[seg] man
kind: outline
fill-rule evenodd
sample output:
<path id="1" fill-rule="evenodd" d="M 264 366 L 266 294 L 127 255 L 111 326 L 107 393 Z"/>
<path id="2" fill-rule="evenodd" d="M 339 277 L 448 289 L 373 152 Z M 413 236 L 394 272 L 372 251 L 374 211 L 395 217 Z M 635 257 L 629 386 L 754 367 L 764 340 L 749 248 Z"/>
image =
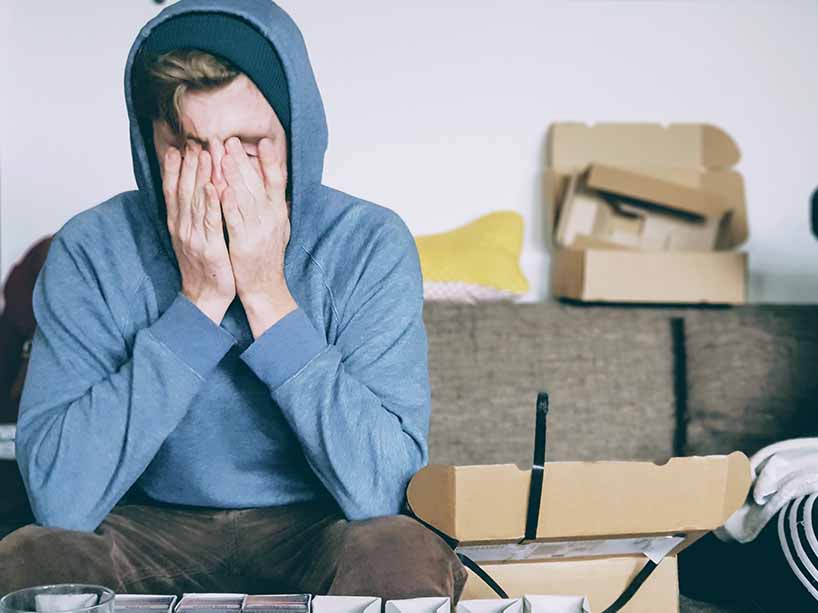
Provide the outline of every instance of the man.
<path id="1" fill-rule="evenodd" d="M 180 593 L 185 591 L 294 592 L 377 595 L 386 598 L 460 594 L 467 572 L 441 538 L 400 512 L 408 479 L 426 463 L 430 401 L 421 273 L 413 236 L 396 213 L 321 185 L 327 131 L 323 107 L 300 33 L 286 14 L 268 0 L 180 0 L 144 26 L 131 49 L 124 74 L 137 191 L 124 193 L 69 220 L 55 236 L 32 296 L 37 325 L 18 421 L 18 460 L 37 522 L 0 540 L 0 593 L 35 584 L 76 581 L 106 584 L 118 592 Z"/>

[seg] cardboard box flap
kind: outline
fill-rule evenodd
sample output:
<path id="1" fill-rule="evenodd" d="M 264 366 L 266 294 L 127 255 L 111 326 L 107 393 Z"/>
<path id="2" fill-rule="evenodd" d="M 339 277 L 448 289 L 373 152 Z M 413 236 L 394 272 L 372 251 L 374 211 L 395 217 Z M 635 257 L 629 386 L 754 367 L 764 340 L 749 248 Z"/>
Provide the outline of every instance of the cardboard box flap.
<path id="1" fill-rule="evenodd" d="M 417 472 L 411 480 L 407 490 L 407 498 L 410 508 L 413 508 L 412 500 L 421 501 L 423 515 L 417 515 L 426 522 L 446 534 L 452 536 L 455 532 L 456 501 L 454 495 L 454 477 L 455 467 L 450 465 L 430 464 Z M 435 500 L 442 496 L 448 504 L 434 504 Z"/>
<path id="2" fill-rule="evenodd" d="M 537 539 L 592 538 L 600 536 L 666 534 L 708 531 L 720 526 L 743 502 L 751 483 L 749 461 L 740 451 L 727 456 L 673 458 L 663 465 L 647 462 L 558 462 L 546 464 L 537 535 Z M 462 543 L 515 542 L 524 537 L 529 488 L 530 469 L 511 464 L 480 466 L 458 466 L 430 465 L 418 472 L 409 484 L 407 498 L 411 509 L 418 517 Z"/>
<path id="3" fill-rule="evenodd" d="M 604 164 L 590 164 L 584 181 L 588 187 L 596 190 L 645 202 L 673 212 L 679 212 L 706 218 L 721 218 L 731 209 L 731 205 L 720 194 L 703 189 L 691 187 L 664 179 L 641 173 Z"/>
<path id="4" fill-rule="evenodd" d="M 651 167 L 715 169 L 732 167 L 740 160 L 740 152 L 736 143 L 726 132 L 711 124 L 676 124 L 664 125 L 656 123 L 598 123 L 591 125 L 580 123 L 565 122 L 552 124 L 548 142 L 549 165 L 561 172 L 575 172 L 594 162 L 605 163 L 623 167 Z"/>

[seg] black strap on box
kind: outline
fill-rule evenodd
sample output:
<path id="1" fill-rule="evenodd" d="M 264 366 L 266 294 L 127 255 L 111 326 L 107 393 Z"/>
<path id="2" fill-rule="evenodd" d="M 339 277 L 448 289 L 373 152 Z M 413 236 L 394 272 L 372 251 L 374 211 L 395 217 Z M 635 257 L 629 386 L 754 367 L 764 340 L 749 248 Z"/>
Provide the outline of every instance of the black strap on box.
<path id="1" fill-rule="evenodd" d="M 549 397 L 546 391 L 542 391 L 537 394 L 534 451 L 530 482 L 525 534 L 525 540 L 532 540 L 536 539 L 541 503 L 544 474 L 545 455 L 547 436 L 547 416 L 549 408 Z"/>
<path id="2" fill-rule="evenodd" d="M 542 498 L 547 438 L 547 417 L 549 409 L 549 397 L 547 392 L 542 391 L 537 394 L 534 451 L 532 464 L 526 520 L 525 537 L 518 543 L 536 539 Z M 650 559 L 615 601 L 601 613 L 618 613 L 631 599 L 641 586 L 659 565 Z M 507 592 L 480 565 L 463 553 L 457 552 L 457 556 L 465 566 L 471 570 L 482 580 L 501 598 L 508 598 Z M 408 512 L 412 517 L 437 534 L 455 551 L 460 542 L 418 517 L 409 506 Z"/>

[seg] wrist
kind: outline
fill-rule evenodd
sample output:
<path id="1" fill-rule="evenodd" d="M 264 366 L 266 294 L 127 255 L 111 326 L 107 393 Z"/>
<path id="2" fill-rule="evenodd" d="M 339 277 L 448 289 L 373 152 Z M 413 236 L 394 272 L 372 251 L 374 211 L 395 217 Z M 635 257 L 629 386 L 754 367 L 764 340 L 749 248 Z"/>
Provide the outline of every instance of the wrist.
<path id="1" fill-rule="evenodd" d="M 274 294 L 268 293 L 242 294 L 240 298 L 253 334 L 254 338 L 258 338 L 268 329 L 292 311 L 296 310 L 299 306 L 286 287 L 283 291 Z"/>
<path id="2" fill-rule="evenodd" d="M 210 319 L 217 325 L 220 325 L 231 303 L 222 298 L 213 298 L 202 296 L 195 296 L 183 290 L 182 294 Z"/>

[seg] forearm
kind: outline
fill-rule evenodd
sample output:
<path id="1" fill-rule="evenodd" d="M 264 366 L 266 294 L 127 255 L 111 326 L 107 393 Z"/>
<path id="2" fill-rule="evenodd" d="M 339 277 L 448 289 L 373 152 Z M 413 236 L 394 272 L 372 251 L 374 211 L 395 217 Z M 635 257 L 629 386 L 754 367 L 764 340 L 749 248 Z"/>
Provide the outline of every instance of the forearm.
<path id="1" fill-rule="evenodd" d="M 21 405 L 16 445 L 19 463 L 36 519 L 42 525 L 79 530 L 93 530 L 143 472 L 169 434 L 174 430 L 203 384 L 204 378 L 232 345 L 232 337 L 209 321 L 188 302 L 179 297 L 151 327 L 136 333 L 132 355 L 113 373 L 78 394 L 59 379 L 59 360 L 38 328 Z"/>
<path id="2" fill-rule="evenodd" d="M 382 400 L 364 384 L 346 372 L 336 348 L 329 346 L 295 376 L 274 390 L 272 396 L 282 411 L 296 435 L 313 470 L 338 503 L 349 519 L 357 519 L 396 514 L 400 511 L 408 481 L 427 461 L 425 433 L 405 429 L 399 418 L 385 407 Z M 416 410 L 422 411 L 427 399 L 420 395 Z M 407 388 L 407 395 L 414 391 Z"/>
<path id="3" fill-rule="evenodd" d="M 328 344 L 310 323 L 303 310 L 299 309 L 282 318 L 240 356 L 267 386 L 298 439 L 310 466 L 350 520 L 397 513 L 402 503 L 406 484 L 411 476 L 427 462 L 426 436 L 430 403 L 424 332 L 417 319 L 396 341 L 381 337 L 390 344 L 388 353 L 380 358 L 370 356 L 377 385 L 368 385 L 349 371 L 338 348 Z"/>

